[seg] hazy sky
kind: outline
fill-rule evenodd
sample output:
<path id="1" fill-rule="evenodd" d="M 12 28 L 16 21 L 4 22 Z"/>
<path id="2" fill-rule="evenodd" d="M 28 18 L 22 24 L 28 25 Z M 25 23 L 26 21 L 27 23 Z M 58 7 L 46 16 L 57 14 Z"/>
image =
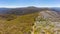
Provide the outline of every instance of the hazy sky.
<path id="1" fill-rule="evenodd" d="M 44 7 L 60 7 L 60 0 L 0 0 L 0 7 L 20 7 L 31 6 Z"/>

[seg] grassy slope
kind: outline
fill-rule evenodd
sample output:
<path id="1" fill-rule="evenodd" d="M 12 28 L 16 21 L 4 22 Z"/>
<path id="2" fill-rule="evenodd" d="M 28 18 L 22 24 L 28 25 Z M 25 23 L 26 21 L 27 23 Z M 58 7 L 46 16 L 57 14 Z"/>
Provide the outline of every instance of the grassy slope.
<path id="1" fill-rule="evenodd" d="M 0 28 L 1 26 L 0 30 L 1 31 L 3 31 L 0 33 L 4 34 L 5 31 L 5 34 L 25 34 L 23 33 L 28 34 L 29 34 L 31 30 L 31 28 L 34 22 L 34 20 L 38 15 L 38 13 L 31 13 L 33 14 L 28 14 L 19 16 L 18 15 L 16 19 L 9 21 L 3 20 L 5 21 L 1 20 L 0 21 Z M 1 24 L 2 24 L 3 25 L 1 25 Z"/>

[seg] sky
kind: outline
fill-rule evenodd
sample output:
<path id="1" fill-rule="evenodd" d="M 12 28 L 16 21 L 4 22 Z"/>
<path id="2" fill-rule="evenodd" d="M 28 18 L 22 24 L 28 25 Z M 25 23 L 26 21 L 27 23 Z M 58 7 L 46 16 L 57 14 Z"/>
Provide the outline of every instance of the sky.
<path id="1" fill-rule="evenodd" d="M 18 7 L 25 7 L 30 6 L 43 7 L 60 7 L 60 0 L 0 0 L 0 7 L 7 7 L 11 8 Z"/>

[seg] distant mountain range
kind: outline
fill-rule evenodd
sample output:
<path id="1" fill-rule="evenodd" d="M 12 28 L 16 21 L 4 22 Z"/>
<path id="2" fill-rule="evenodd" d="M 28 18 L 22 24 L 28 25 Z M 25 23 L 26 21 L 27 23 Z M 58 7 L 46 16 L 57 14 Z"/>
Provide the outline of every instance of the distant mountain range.
<path id="1" fill-rule="evenodd" d="M 11 19 L 12 16 L 10 15 L 20 15 L 18 16 L 28 14 L 34 13 L 33 14 L 38 12 L 39 15 L 39 13 L 43 16 L 45 17 L 43 18 L 47 18 L 50 19 L 50 17 L 52 21 L 59 21 L 60 19 L 60 8 L 56 7 L 58 8 L 55 7 L 51 8 L 44 8 L 32 7 L 25 7 L 21 8 L 0 8 L 0 17 L 5 18 L 9 18 L 9 15 Z M 41 12 L 43 13 L 40 13 Z"/>
<path id="2" fill-rule="evenodd" d="M 41 8 L 35 7 L 31 6 L 33 7 L 29 7 L 17 8 L 0 8 L 0 14 L 11 14 L 20 15 L 27 14 L 35 12 L 38 12 L 42 10 L 47 10 L 45 9 L 50 10 L 52 10 L 57 12 L 60 13 L 60 8 L 56 7 L 50 8 Z"/>
<path id="3" fill-rule="evenodd" d="M 0 14 L 4 14 L 13 8 L 0 8 Z"/>

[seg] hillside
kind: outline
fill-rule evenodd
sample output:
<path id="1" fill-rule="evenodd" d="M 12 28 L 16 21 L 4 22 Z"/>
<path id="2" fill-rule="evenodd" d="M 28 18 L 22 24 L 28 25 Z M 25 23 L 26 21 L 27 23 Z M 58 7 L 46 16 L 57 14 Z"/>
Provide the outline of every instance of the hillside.
<path id="1" fill-rule="evenodd" d="M 5 18 L 4 20 L 4 17 L 0 19 L 0 34 L 31 34 L 32 28 L 32 27 L 34 24 L 35 19 L 38 15 L 38 11 L 37 13 L 33 13 L 24 15 L 18 16 L 14 19 L 12 20 L 8 20 L 13 17 Z M 17 15 L 12 15 L 15 17 Z"/>
<path id="2" fill-rule="evenodd" d="M 56 22 L 54 21 L 60 21 L 60 16 L 56 11 L 48 10 L 44 10 L 40 12 L 40 15 L 46 19 Z"/>
<path id="3" fill-rule="evenodd" d="M 33 27 L 33 31 L 32 34 L 34 31 L 34 34 L 56 34 L 60 34 L 60 16 L 57 12 L 50 10 L 41 10 L 43 11 L 39 12 L 39 15 L 37 17 Z M 56 32 L 57 32 L 58 33 L 56 33 Z"/>

